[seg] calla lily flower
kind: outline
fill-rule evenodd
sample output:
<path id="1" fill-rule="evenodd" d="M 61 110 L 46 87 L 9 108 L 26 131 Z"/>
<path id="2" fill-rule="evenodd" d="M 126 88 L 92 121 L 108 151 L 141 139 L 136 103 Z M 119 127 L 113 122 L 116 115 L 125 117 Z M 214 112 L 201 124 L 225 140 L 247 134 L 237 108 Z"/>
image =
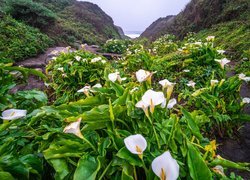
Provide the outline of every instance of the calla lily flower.
<path id="1" fill-rule="evenodd" d="M 210 83 L 212 87 L 216 85 L 214 84 L 218 84 L 219 81 L 217 80 L 211 80 Z"/>
<path id="2" fill-rule="evenodd" d="M 212 41 L 213 42 L 215 38 L 215 36 L 209 36 L 205 39 L 208 41 Z"/>
<path id="3" fill-rule="evenodd" d="M 120 84 L 123 80 L 126 80 L 126 78 L 122 78 L 120 77 L 120 73 L 118 72 L 114 72 L 116 73 L 112 73 L 108 75 L 109 80 L 113 82 L 114 83 L 117 79 Z"/>
<path id="4" fill-rule="evenodd" d="M 176 83 L 173 83 L 169 81 L 166 79 L 159 81 L 159 84 L 161 84 L 163 88 L 163 91 L 166 87 L 167 89 L 167 99 L 169 100 L 172 94 L 173 90 L 174 87 Z"/>
<path id="5" fill-rule="evenodd" d="M 91 88 L 102 88 L 102 85 L 98 83 L 98 84 L 95 85 Z"/>
<path id="6" fill-rule="evenodd" d="M 217 50 L 218 53 L 222 55 L 227 51 L 224 50 Z"/>
<path id="7" fill-rule="evenodd" d="M 126 147 L 132 154 L 136 154 L 142 159 L 143 152 L 144 152 L 147 146 L 147 142 L 143 136 L 139 134 L 134 135 L 129 136 L 123 140 L 125 141 L 124 142 Z"/>
<path id="8" fill-rule="evenodd" d="M 222 69 L 224 69 L 225 65 L 231 62 L 231 61 L 226 58 L 224 58 L 220 60 L 216 59 L 214 60 L 219 63 Z"/>
<path id="9" fill-rule="evenodd" d="M 154 107 L 157 105 L 161 104 L 166 100 L 164 96 L 163 92 L 158 92 L 151 90 L 147 90 L 149 91 L 146 91 L 142 97 L 143 104 L 144 102 L 146 106 L 147 105 L 150 106 L 150 112 L 153 113 L 154 111 Z"/>
<path id="10" fill-rule="evenodd" d="M 91 63 L 94 63 L 102 60 L 102 58 L 100 57 L 95 57 L 97 58 L 93 58 L 91 61 Z"/>
<path id="11" fill-rule="evenodd" d="M 169 109 L 172 109 L 177 103 L 177 101 L 174 97 L 173 99 L 170 99 L 167 105 L 168 110 Z"/>
<path id="12" fill-rule="evenodd" d="M 80 118 L 75 122 L 73 122 L 69 124 L 69 125 L 64 128 L 63 132 L 66 133 L 70 133 L 74 134 L 80 138 L 83 138 L 83 134 L 82 136 L 80 129 L 81 118 Z"/>
<path id="13" fill-rule="evenodd" d="M 189 81 L 187 85 L 189 87 L 195 88 L 196 83 L 193 81 Z"/>
<path id="14" fill-rule="evenodd" d="M 78 62 L 82 59 L 81 58 L 80 56 L 75 56 L 75 58 Z"/>
<path id="15" fill-rule="evenodd" d="M 144 109 L 143 110 L 147 117 L 148 116 L 149 116 L 148 110 L 149 104 L 147 104 L 141 100 L 142 101 L 137 102 L 137 104 L 135 106 L 138 108 Z"/>
<path id="16" fill-rule="evenodd" d="M 249 82 L 250 81 L 250 77 L 248 77 L 244 74 L 243 73 L 239 74 L 239 79 L 243 80 L 247 82 Z"/>
<path id="17" fill-rule="evenodd" d="M 184 69 L 183 72 L 190 72 L 190 70 L 186 69 Z"/>
<path id="18" fill-rule="evenodd" d="M 243 98 L 242 102 L 244 103 L 242 104 L 250 104 L 250 98 L 244 97 L 246 98 Z"/>
<path id="19" fill-rule="evenodd" d="M 56 69 L 62 72 L 64 72 L 64 68 L 63 67 L 59 67 L 61 68 Z"/>
<path id="20" fill-rule="evenodd" d="M 27 110 L 11 109 L 9 109 L 2 112 L 2 117 L 0 117 L 1 119 L 6 120 L 13 120 L 21 118 L 26 116 L 27 112 Z"/>
<path id="21" fill-rule="evenodd" d="M 136 77 L 139 83 L 140 81 L 140 83 L 145 81 L 147 80 L 150 80 L 152 75 L 152 73 L 151 72 L 140 69 L 140 71 L 139 69 L 136 73 Z"/>
<path id="22" fill-rule="evenodd" d="M 86 86 L 76 92 L 81 93 L 83 92 L 86 96 L 89 96 L 89 92 L 91 88 L 91 86 Z"/>
<path id="23" fill-rule="evenodd" d="M 155 158 L 152 163 L 152 169 L 155 174 L 162 180 L 176 180 L 179 176 L 179 166 L 177 162 L 171 155 L 169 151 L 168 151 Z"/>

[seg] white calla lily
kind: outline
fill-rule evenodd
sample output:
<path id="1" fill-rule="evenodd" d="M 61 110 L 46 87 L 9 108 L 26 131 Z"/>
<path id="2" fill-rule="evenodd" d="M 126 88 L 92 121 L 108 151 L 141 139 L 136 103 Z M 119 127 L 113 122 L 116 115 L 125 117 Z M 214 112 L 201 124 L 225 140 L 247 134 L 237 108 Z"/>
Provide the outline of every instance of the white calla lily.
<path id="1" fill-rule="evenodd" d="M 248 77 L 244 74 L 243 73 L 239 74 L 239 79 L 243 80 L 247 82 L 249 82 L 250 81 L 250 77 Z"/>
<path id="2" fill-rule="evenodd" d="M 97 58 L 93 58 L 91 61 L 91 63 L 95 63 L 102 60 L 102 58 L 100 57 L 95 57 Z"/>
<path id="3" fill-rule="evenodd" d="M 139 155 L 140 158 L 142 158 L 142 155 L 145 150 L 147 146 L 147 142 L 145 138 L 141 135 L 139 134 L 135 134 L 137 135 L 131 135 L 124 139 L 124 142 L 127 149 L 133 154 L 135 154 Z"/>
<path id="4" fill-rule="evenodd" d="M 64 72 L 64 68 L 62 67 L 56 69 L 59 71 Z"/>
<path id="5" fill-rule="evenodd" d="M 164 89 L 162 90 L 167 89 L 167 99 L 169 100 L 172 94 L 173 90 L 174 87 L 176 83 L 173 83 L 169 81 L 166 79 L 159 81 L 159 84 L 161 84 L 163 88 Z"/>
<path id="6" fill-rule="evenodd" d="M 137 81 L 140 82 L 140 83 L 150 79 L 152 75 L 152 73 L 151 72 L 140 69 L 140 70 L 137 71 L 136 74 Z"/>
<path id="7" fill-rule="evenodd" d="M 186 73 L 191 71 L 187 69 L 184 69 L 183 72 L 187 72 Z"/>
<path id="8" fill-rule="evenodd" d="M 173 99 L 170 99 L 167 105 L 168 110 L 169 109 L 172 109 L 177 103 L 177 101 L 174 97 Z"/>
<path id="9" fill-rule="evenodd" d="M 13 120 L 21 118 L 26 116 L 27 112 L 27 110 L 13 109 L 9 109 L 2 112 L 2 117 L 0 117 L 1 119 L 6 120 Z"/>
<path id="10" fill-rule="evenodd" d="M 164 96 L 163 92 L 158 92 L 151 90 L 147 90 L 149 91 L 146 91 L 142 97 L 142 99 L 143 103 L 144 103 L 149 106 L 150 106 L 150 112 L 153 113 L 154 111 L 154 107 L 157 105 L 161 104 L 166 100 Z"/>
<path id="11" fill-rule="evenodd" d="M 116 73 L 110 73 L 108 76 L 109 80 L 113 82 L 113 84 L 116 80 L 117 81 L 120 83 L 125 80 L 126 80 L 126 78 L 122 78 L 120 77 L 120 73 L 118 72 L 114 72 Z"/>
<path id="12" fill-rule="evenodd" d="M 91 86 L 86 86 L 76 92 L 81 93 L 83 93 L 87 96 L 89 96 L 89 92 L 91 88 Z"/>
<path id="13" fill-rule="evenodd" d="M 152 169 L 155 174 L 162 180 L 176 180 L 179 176 L 179 166 L 177 162 L 171 155 L 169 151 L 168 151 L 155 158 L 152 163 Z"/>
<path id="14" fill-rule="evenodd" d="M 91 88 L 102 88 L 102 86 L 99 82 L 98 84 L 96 84 Z"/>
<path id="15" fill-rule="evenodd" d="M 219 60 L 220 59 L 215 59 L 215 61 L 219 63 L 222 69 L 224 69 L 226 64 L 230 63 L 231 61 L 226 58 L 221 59 Z"/>
<path id="16" fill-rule="evenodd" d="M 214 41 L 215 37 L 216 36 L 209 36 L 205 39 L 208 41 Z"/>
<path id="17" fill-rule="evenodd" d="M 246 98 L 243 98 L 242 102 L 244 103 L 242 104 L 250 104 L 250 98 L 244 97 Z"/>
<path id="18" fill-rule="evenodd" d="M 189 81 L 187 84 L 188 88 L 189 87 L 195 88 L 196 83 L 193 81 Z"/>
<path id="19" fill-rule="evenodd" d="M 135 106 L 138 108 L 144 109 L 143 110 L 147 117 L 148 115 L 149 117 L 148 110 L 149 104 L 146 103 L 141 100 L 142 101 L 137 102 Z"/>
<path id="20" fill-rule="evenodd" d="M 82 136 L 80 129 L 81 118 L 80 118 L 75 122 L 73 122 L 69 124 L 69 125 L 64 128 L 63 132 L 66 133 L 70 133 L 74 134 L 80 138 L 83 138 L 83 134 Z"/>
<path id="21" fill-rule="evenodd" d="M 223 54 L 227 51 L 223 50 L 217 50 L 218 54 L 224 55 Z"/>
<path id="22" fill-rule="evenodd" d="M 211 80 L 210 83 L 212 87 L 216 85 L 214 84 L 218 84 L 219 81 L 217 80 Z"/>
<path id="23" fill-rule="evenodd" d="M 75 56 L 75 58 L 78 62 L 82 59 L 81 58 L 80 56 Z"/>

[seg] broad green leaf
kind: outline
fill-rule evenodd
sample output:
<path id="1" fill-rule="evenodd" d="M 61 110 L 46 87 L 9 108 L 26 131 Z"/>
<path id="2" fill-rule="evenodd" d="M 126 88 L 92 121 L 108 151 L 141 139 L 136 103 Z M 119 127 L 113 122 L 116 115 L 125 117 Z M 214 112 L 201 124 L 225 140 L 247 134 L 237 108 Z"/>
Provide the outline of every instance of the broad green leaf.
<path id="1" fill-rule="evenodd" d="M 187 161 L 190 174 L 193 180 L 211 180 L 212 178 L 211 172 L 207 165 L 201 156 L 199 151 L 189 142 L 187 142 L 188 152 L 188 154 Z"/>
<path id="2" fill-rule="evenodd" d="M 56 180 L 63 180 L 68 174 L 69 176 L 70 171 L 67 164 L 66 160 L 62 159 L 52 159 L 48 161 L 52 164 L 52 165 L 56 172 L 55 177 Z"/>
<path id="3" fill-rule="evenodd" d="M 0 171 L 0 179 L 3 180 L 14 180 L 13 176 L 8 172 Z"/>
<path id="4" fill-rule="evenodd" d="M 74 174 L 74 180 L 95 180 L 97 174 L 100 169 L 100 162 L 97 157 L 95 157 L 91 156 L 87 154 L 82 157 L 81 158 L 78 163 L 77 166 L 76 170 Z"/>
<path id="5" fill-rule="evenodd" d="M 203 138 L 200 132 L 200 130 L 196 123 L 195 122 L 195 121 L 192 117 L 191 115 L 186 109 L 182 108 L 182 112 L 187 121 L 189 127 L 192 132 L 197 138 L 201 140 Z"/>
<path id="6" fill-rule="evenodd" d="M 138 155 L 133 154 L 129 151 L 125 148 L 127 147 L 123 147 L 117 154 L 118 157 L 125 160 L 130 164 L 134 166 L 137 166 L 142 167 L 142 163 L 139 157 L 138 156 Z"/>

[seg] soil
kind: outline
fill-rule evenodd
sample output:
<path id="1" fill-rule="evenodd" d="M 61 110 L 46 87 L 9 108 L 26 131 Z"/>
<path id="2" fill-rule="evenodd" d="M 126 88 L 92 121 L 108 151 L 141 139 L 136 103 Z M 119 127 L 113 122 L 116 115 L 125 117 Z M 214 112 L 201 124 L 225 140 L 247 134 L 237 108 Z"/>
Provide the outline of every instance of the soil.
<path id="1" fill-rule="evenodd" d="M 217 154 L 225 158 L 235 162 L 250 162 L 250 123 L 245 123 L 239 131 L 237 137 L 231 138 L 217 138 L 217 144 L 219 144 Z M 52 51 L 56 50 L 57 51 L 65 51 L 65 47 L 56 47 L 52 48 L 49 48 L 45 53 L 33 58 L 28 59 L 24 61 L 16 63 L 16 65 L 20 65 L 25 67 L 34 68 L 44 72 L 46 64 L 51 55 L 50 55 Z M 38 78 L 34 76 L 30 76 L 28 80 L 28 84 L 15 86 L 12 91 L 14 93 L 19 90 L 28 90 L 35 89 L 44 90 L 45 86 L 43 82 Z M 119 58 L 120 55 L 107 53 L 107 54 L 98 52 L 98 47 L 92 46 L 85 46 L 85 50 L 101 55 L 105 55 L 109 58 Z M 242 97 L 250 97 L 250 89 L 249 84 L 243 83 L 240 93 Z M 241 176 L 245 179 L 250 179 L 250 172 L 234 170 L 231 171 Z M 230 70 L 227 74 L 228 77 L 235 75 L 235 73 L 233 70 L 236 64 L 232 62 Z M 250 114 L 250 106 L 244 108 L 244 113 Z"/>

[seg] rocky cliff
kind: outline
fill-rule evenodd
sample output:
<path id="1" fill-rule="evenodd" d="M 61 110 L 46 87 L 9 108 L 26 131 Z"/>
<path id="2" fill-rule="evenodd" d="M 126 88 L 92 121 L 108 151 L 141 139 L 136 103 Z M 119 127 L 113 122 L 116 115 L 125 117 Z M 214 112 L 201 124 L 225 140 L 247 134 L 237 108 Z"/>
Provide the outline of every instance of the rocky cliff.
<path id="1" fill-rule="evenodd" d="M 250 2 L 249 0 L 191 0 L 191 2 L 186 5 L 185 9 L 176 16 L 168 16 L 164 18 L 160 18 L 151 25 L 142 33 L 141 37 L 145 37 L 153 40 L 159 37 L 164 34 L 170 33 L 182 38 L 189 32 L 197 32 L 206 28 L 209 28 L 214 25 L 220 23 L 239 20 L 243 22 L 249 22 Z"/>

